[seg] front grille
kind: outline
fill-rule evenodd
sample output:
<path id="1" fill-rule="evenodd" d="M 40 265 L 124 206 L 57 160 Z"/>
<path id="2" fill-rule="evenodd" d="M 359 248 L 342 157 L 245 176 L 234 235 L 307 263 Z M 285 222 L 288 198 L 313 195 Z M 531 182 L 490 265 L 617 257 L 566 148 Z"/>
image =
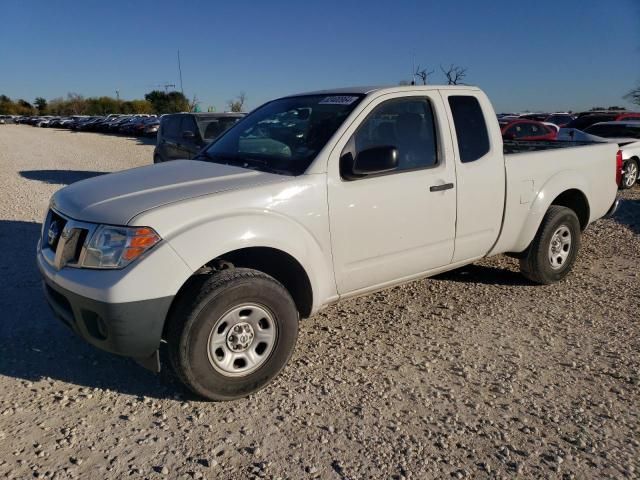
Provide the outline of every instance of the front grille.
<path id="1" fill-rule="evenodd" d="M 61 235 L 65 226 L 66 226 L 67 220 L 63 217 L 53 210 L 49 210 L 49 211 L 43 232 L 42 246 L 50 249 L 55 252 Z"/>
<path id="2" fill-rule="evenodd" d="M 50 208 L 45 221 L 41 243 L 41 249 L 46 260 L 58 270 L 66 266 L 74 267 L 79 266 L 86 244 L 95 225 L 75 221 Z"/>

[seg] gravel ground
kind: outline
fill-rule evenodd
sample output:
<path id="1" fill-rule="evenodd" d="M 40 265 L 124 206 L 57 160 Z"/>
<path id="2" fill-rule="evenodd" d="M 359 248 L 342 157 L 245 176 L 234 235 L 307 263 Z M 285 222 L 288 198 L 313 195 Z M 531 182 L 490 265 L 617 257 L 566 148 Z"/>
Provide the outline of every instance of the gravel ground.
<path id="1" fill-rule="evenodd" d="M 516 260 L 499 256 L 453 272 L 333 306 L 303 323 L 295 355 L 283 374 L 271 386 L 247 399 L 225 403 L 206 403 L 194 398 L 178 384 L 168 369 L 156 377 L 126 359 L 100 352 L 84 344 L 54 319 L 43 299 L 34 259 L 36 240 L 49 197 L 59 187 L 91 175 L 151 163 L 153 142 L 94 134 L 9 125 L 0 127 L 0 311 L 0 478 L 320 478 L 335 479 L 394 478 L 638 478 L 640 474 L 639 322 L 640 187 L 624 193 L 622 207 L 615 219 L 598 221 L 588 229 L 575 270 L 565 282 L 552 286 L 533 286 L 518 275 Z"/>

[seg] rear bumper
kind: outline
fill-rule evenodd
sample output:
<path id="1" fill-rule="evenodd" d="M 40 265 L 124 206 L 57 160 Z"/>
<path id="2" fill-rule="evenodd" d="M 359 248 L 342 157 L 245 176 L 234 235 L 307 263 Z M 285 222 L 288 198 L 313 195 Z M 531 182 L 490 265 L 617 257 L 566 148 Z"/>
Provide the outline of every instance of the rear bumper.
<path id="1" fill-rule="evenodd" d="M 620 201 L 620 199 L 616 198 L 614 202 L 610 208 L 604 216 L 604 218 L 609 218 L 615 215 L 615 214 L 619 207 Z"/>
<path id="2" fill-rule="evenodd" d="M 155 356 L 160 344 L 164 322 L 174 297 L 169 297 L 125 303 L 107 303 L 84 297 L 64 289 L 43 276 L 43 286 L 46 299 L 56 317 L 85 341 L 101 349 L 115 354 L 132 357 L 144 363 L 149 358 Z"/>

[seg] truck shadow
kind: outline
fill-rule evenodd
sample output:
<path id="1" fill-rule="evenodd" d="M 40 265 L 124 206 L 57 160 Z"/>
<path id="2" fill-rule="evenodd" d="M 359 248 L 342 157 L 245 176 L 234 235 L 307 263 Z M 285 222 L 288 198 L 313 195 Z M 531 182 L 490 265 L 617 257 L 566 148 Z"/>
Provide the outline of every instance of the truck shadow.
<path id="1" fill-rule="evenodd" d="M 29 180 L 33 180 L 51 184 L 69 185 L 78 181 L 90 178 L 108 173 L 109 172 L 66 170 L 28 170 L 19 172 L 22 177 Z"/>
<path id="2" fill-rule="evenodd" d="M 510 270 L 498 268 L 490 266 L 471 264 L 466 266 L 434 276 L 433 279 L 438 280 L 452 281 L 459 283 L 474 283 L 499 286 L 530 286 L 534 284 L 528 280 L 519 273 Z"/>
<path id="3" fill-rule="evenodd" d="M 185 389 L 178 383 L 166 362 L 162 364 L 164 370 L 159 376 L 147 371 L 129 359 L 102 352 L 86 344 L 54 317 L 44 299 L 34 253 L 41 228 L 40 223 L 0 220 L 0 251 L 4 252 L 0 260 L 0 306 L 3 316 L 0 326 L 0 375 L 33 382 L 44 379 L 59 380 L 83 387 L 108 389 L 128 394 L 158 398 L 189 397 Z"/>
<path id="4" fill-rule="evenodd" d="M 640 200 L 636 199 L 621 199 L 621 203 L 618 210 L 612 219 L 620 224 L 628 227 L 634 234 L 640 234 Z"/>

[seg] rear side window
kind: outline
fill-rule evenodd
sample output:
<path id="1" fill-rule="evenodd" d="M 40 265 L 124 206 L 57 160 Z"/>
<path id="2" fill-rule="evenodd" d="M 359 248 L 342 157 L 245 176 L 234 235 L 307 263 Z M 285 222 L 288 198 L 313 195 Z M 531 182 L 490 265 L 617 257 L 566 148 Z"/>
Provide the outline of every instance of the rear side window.
<path id="1" fill-rule="evenodd" d="M 489 152 L 490 146 L 488 133 L 483 112 L 477 99 L 472 96 L 450 96 L 448 100 L 452 112 L 457 138 L 459 151 L 461 162 L 466 163 L 477 160 Z"/>
<path id="2" fill-rule="evenodd" d="M 201 128 L 204 128 L 204 138 L 208 140 L 212 140 L 218 137 L 239 120 L 238 118 L 230 117 L 223 117 L 221 118 L 217 118 L 210 120 L 201 124 Z"/>
<path id="3" fill-rule="evenodd" d="M 180 126 L 181 120 L 180 116 L 172 116 L 166 117 L 162 120 L 162 133 L 165 137 L 176 138 L 180 135 Z"/>
<path id="4" fill-rule="evenodd" d="M 195 120 L 192 116 L 188 115 L 184 115 L 182 120 L 181 129 L 181 133 L 188 131 L 193 132 L 191 133 L 197 134 L 198 130 L 197 125 Z"/>

